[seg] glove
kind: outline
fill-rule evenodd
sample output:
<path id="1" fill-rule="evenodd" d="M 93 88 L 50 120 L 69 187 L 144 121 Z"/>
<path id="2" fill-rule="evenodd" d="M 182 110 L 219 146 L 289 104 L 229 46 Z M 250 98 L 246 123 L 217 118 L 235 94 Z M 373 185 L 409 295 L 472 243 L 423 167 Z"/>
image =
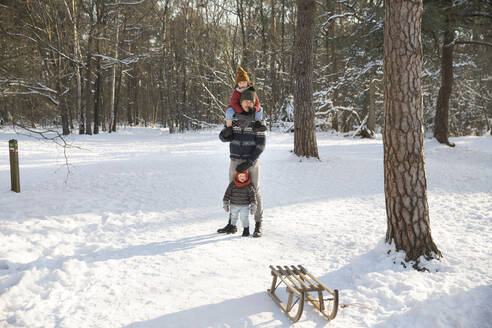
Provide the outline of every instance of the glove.
<path id="1" fill-rule="evenodd" d="M 233 131 L 232 127 L 227 127 L 223 129 L 222 129 L 220 133 L 221 138 L 226 141 L 232 141 L 233 139 Z"/>
<path id="2" fill-rule="evenodd" d="M 255 121 L 254 125 L 253 126 L 253 131 L 256 132 L 263 132 L 267 130 L 266 126 L 261 123 L 263 122 L 259 121 Z"/>
<path id="3" fill-rule="evenodd" d="M 250 214 L 253 215 L 255 214 L 257 209 L 256 205 L 251 205 L 250 208 Z"/>
<path id="4" fill-rule="evenodd" d="M 240 164 L 236 167 L 236 171 L 239 172 L 243 172 L 247 170 L 253 165 L 253 161 L 249 160 L 247 160 L 247 161 Z"/>
<path id="5" fill-rule="evenodd" d="M 223 207 L 226 212 L 229 212 L 230 209 L 229 204 L 228 202 L 224 201 L 223 203 Z"/>
<path id="6" fill-rule="evenodd" d="M 248 111 L 244 110 L 241 113 L 241 115 L 253 115 L 251 114 L 255 113 L 255 109 L 252 107 L 248 107 Z"/>

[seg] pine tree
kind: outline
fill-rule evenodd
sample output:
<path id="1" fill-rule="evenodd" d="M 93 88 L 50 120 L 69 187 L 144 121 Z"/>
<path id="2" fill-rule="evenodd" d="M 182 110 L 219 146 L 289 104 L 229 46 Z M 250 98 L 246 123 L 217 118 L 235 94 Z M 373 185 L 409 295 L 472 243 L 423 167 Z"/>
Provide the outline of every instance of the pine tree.
<path id="1" fill-rule="evenodd" d="M 387 219 L 387 228 L 386 241 L 390 243 L 395 242 L 396 249 L 405 251 L 407 261 L 416 260 L 423 255 L 429 257 L 441 257 L 440 253 L 433 241 L 431 234 L 427 196 L 424 156 L 423 113 L 423 104 L 421 83 L 422 57 L 421 31 L 422 1 L 395 0 L 386 2 L 384 37 L 384 54 L 385 122 L 383 135 L 385 192 Z"/>
<path id="2" fill-rule="evenodd" d="M 294 105 L 295 109 L 294 118 L 294 152 L 297 156 L 312 157 L 319 158 L 316 139 L 315 122 L 315 114 L 312 103 L 313 87 L 313 49 L 314 27 L 315 0 L 297 0 L 297 20 L 295 48 L 295 60 L 294 77 L 295 81 L 294 86 Z"/>

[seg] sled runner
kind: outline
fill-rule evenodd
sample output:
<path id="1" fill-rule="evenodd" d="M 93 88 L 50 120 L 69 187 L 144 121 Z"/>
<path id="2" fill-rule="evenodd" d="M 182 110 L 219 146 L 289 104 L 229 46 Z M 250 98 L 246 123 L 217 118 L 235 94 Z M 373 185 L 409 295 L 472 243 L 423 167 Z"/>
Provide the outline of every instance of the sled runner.
<path id="1" fill-rule="evenodd" d="M 304 300 L 307 299 L 323 316 L 329 320 L 334 319 L 337 313 L 338 305 L 338 290 L 332 290 L 327 287 L 303 267 L 300 265 L 296 266 L 276 266 L 278 267 L 270 266 L 273 278 L 271 288 L 267 292 L 293 322 L 297 322 L 300 318 L 302 314 L 304 305 Z M 288 296 L 287 304 L 282 302 L 275 292 L 281 284 L 285 285 Z M 327 298 L 324 298 L 323 292 L 326 292 Z M 309 293 L 315 293 L 314 297 Z"/>

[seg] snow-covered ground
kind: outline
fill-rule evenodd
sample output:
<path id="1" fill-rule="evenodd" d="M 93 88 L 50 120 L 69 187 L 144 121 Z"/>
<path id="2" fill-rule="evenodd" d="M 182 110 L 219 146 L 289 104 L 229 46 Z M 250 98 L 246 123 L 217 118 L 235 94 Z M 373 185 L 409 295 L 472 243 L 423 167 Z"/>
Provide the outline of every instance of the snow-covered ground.
<path id="1" fill-rule="evenodd" d="M 261 158 L 261 179 L 265 210 L 263 238 L 243 238 L 238 235 L 219 235 L 214 231 L 226 223 L 226 215 L 220 204 L 227 184 L 228 146 L 217 139 L 218 130 L 172 135 L 160 129 L 128 128 L 113 134 L 68 137 L 75 147 L 68 151 L 71 172 L 68 176 L 62 149 L 50 142 L 37 140 L 0 130 L 0 227 L 0 327 L 333 327 L 492 327 L 492 137 L 453 138 L 457 148 L 450 148 L 428 139 L 425 144 L 430 214 L 433 238 L 445 258 L 425 264 L 432 272 L 419 272 L 401 265 L 402 254 L 386 252 L 392 248 L 384 243 L 386 224 L 383 184 L 382 142 L 380 137 L 374 140 L 362 140 L 318 133 L 318 143 L 321 161 L 307 160 L 301 162 L 291 154 L 293 134 L 269 133 L 266 149 Z M 331 288 L 340 290 L 341 307 L 335 320 L 328 322 L 307 303 L 301 321 L 293 325 L 265 292 L 271 283 L 270 264 L 279 265 L 302 264 Z M 19 139 L 21 193 L 11 193 L 7 141 L 12 138 Z"/>

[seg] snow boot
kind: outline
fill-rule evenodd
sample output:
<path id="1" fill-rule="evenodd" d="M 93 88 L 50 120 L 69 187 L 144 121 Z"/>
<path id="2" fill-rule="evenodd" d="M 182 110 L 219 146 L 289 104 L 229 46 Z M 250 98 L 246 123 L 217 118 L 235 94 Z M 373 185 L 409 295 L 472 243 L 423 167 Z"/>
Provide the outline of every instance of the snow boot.
<path id="1" fill-rule="evenodd" d="M 247 227 L 243 229 L 242 237 L 246 237 L 250 236 L 249 227 Z"/>
<path id="2" fill-rule="evenodd" d="M 261 237 L 262 235 L 262 231 L 261 222 L 255 222 L 255 227 L 253 235 L 253 237 L 258 238 L 256 237 Z"/>
<path id="3" fill-rule="evenodd" d="M 228 234 L 233 234 L 237 232 L 237 227 L 234 225 L 229 225 L 229 227 L 226 232 Z"/>
<path id="4" fill-rule="evenodd" d="M 229 228 L 230 225 L 231 227 L 231 220 L 230 218 L 226 226 L 224 226 L 224 227 L 217 230 L 218 233 L 226 233 Z"/>

